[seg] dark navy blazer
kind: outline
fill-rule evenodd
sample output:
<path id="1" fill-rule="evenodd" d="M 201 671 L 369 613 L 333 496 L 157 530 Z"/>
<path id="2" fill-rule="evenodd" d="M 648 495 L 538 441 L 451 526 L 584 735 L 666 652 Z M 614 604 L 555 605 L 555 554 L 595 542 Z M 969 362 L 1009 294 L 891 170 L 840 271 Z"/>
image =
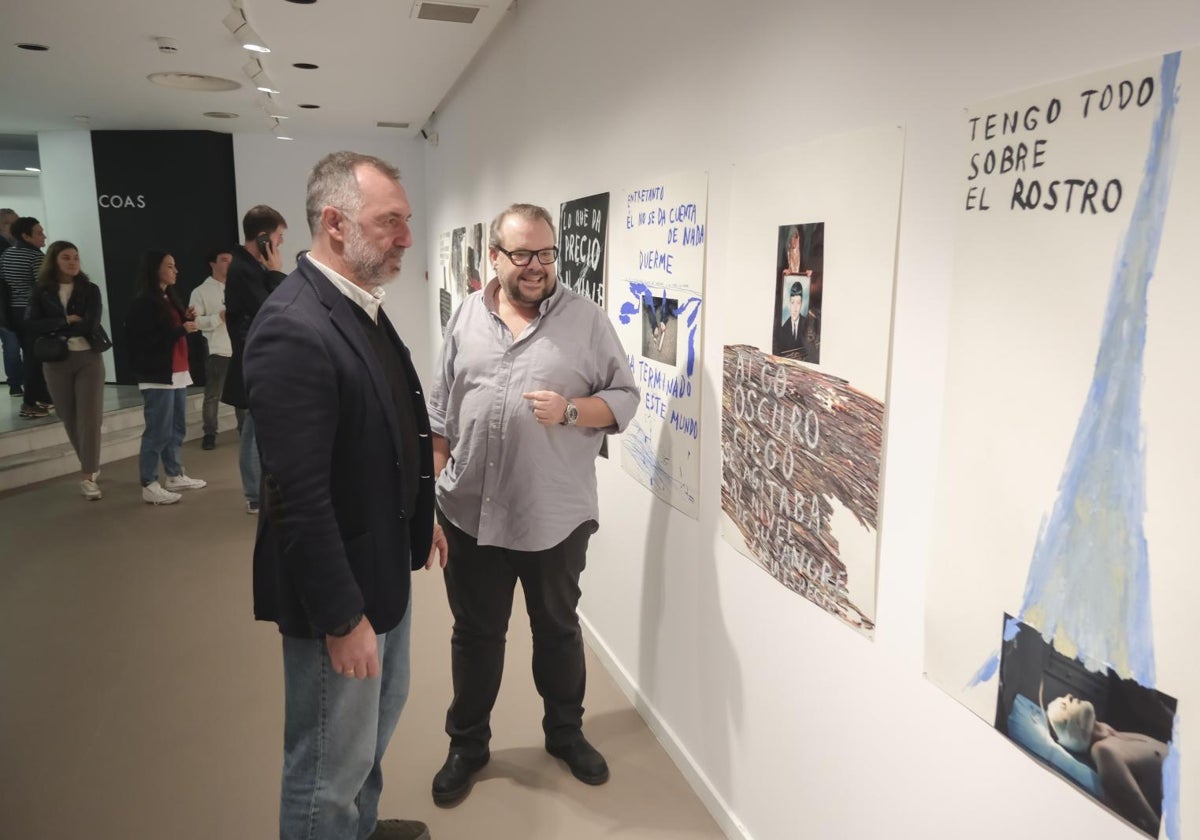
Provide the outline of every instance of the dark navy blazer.
<path id="1" fill-rule="evenodd" d="M 429 422 L 421 387 L 409 353 L 381 311 L 380 318 L 406 365 L 419 437 L 419 463 L 404 463 L 396 405 L 384 371 L 347 297 L 305 258 L 266 300 L 250 328 L 244 359 L 245 382 L 263 467 L 263 500 L 254 555 L 254 617 L 276 622 L 284 635 L 317 638 L 364 613 L 378 634 L 390 631 L 402 620 L 409 600 L 411 571 L 423 566 L 430 551 L 433 523 L 433 461 Z M 413 511 L 403 509 L 403 474 L 417 470 L 421 485 Z"/>

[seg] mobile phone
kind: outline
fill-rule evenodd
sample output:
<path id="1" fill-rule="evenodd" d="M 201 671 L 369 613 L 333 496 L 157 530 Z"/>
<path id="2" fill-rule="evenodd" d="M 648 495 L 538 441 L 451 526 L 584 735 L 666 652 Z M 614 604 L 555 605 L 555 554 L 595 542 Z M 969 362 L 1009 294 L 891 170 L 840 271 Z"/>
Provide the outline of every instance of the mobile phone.
<path id="1" fill-rule="evenodd" d="M 256 242 L 259 253 L 264 260 L 269 258 L 272 249 L 269 234 L 263 233 L 256 236 Z"/>

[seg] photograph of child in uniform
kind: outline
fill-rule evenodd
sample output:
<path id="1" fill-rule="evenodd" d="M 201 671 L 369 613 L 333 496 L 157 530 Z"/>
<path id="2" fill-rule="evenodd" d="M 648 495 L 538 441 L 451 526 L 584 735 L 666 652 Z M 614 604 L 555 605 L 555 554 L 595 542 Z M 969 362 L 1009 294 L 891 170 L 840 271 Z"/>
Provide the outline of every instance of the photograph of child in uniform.
<path id="1" fill-rule="evenodd" d="M 778 232 L 775 309 L 771 354 L 817 364 L 820 360 L 821 326 L 821 308 L 823 293 L 823 244 L 824 222 L 780 226 Z"/>
<path id="2" fill-rule="evenodd" d="M 1164 763 L 1171 749 L 1176 699 L 1120 676 L 1109 668 L 1063 656 L 1033 628 L 1014 621 L 1015 633 L 1002 647 L 996 728 L 1030 754 L 1150 837 L 1158 837 L 1164 808 Z"/>

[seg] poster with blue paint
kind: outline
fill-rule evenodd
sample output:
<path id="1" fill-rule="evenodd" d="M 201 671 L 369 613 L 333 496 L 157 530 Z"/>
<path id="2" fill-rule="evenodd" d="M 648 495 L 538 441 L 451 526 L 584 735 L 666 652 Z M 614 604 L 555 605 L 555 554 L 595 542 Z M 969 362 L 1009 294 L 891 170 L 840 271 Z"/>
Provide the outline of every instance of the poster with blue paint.
<path id="1" fill-rule="evenodd" d="M 1195 234 L 1200 221 L 1200 54 L 1190 50 L 983 103 L 963 117 L 962 191 L 956 241 L 939 480 L 927 598 L 926 666 L 927 676 L 988 721 L 1006 722 L 1005 668 L 1014 639 L 1040 639 L 1062 667 L 1097 677 L 1092 689 L 1082 679 L 1074 700 L 1101 708 L 1100 688 L 1120 682 L 1140 688 L 1146 698 L 1172 698 L 1173 725 L 1152 735 L 1165 749 L 1154 768 L 1126 766 L 1141 781 L 1136 791 L 1114 787 L 1103 773 L 1099 725 L 1088 726 L 1076 757 L 1096 772 L 1095 800 L 1151 836 L 1181 837 L 1182 814 L 1200 804 L 1180 794 L 1196 790 L 1194 749 L 1179 734 L 1200 686 L 1195 660 L 1194 500 L 1200 495 L 1200 404 L 1191 395 L 1200 284 L 1197 280 Z M 1023 695 L 1030 714 L 1052 717 L 1051 698 Z"/>
<path id="2" fill-rule="evenodd" d="M 707 174 L 694 172 L 648 181 L 616 193 L 609 249 L 610 275 L 608 307 L 642 395 L 642 405 L 621 438 L 623 468 L 658 497 L 695 519 L 698 515 L 699 477 L 701 331 L 703 306 L 707 207 Z"/>
<path id="3" fill-rule="evenodd" d="M 725 346 L 721 409 L 721 535 L 730 546 L 799 597 L 868 637 L 874 636 L 882 457 L 904 133 L 900 126 L 887 125 L 781 148 L 734 165 L 728 276 L 735 279 L 726 297 L 713 290 L 713 304 L 720 307 L 724 332 L 742 341 Z"/>

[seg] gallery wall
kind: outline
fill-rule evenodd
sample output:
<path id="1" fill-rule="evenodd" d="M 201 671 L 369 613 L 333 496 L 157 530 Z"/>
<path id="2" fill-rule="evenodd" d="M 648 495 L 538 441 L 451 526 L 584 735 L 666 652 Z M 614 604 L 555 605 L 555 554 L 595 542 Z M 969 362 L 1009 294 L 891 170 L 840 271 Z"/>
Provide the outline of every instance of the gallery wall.
<path id="1" fill-rule="evenodd" d="M 323 155 L 340 150 L 349 150 L 381 157 L 399 168 L 414 211 L 412 222 L 414 245 L 406 254 L 400 278 L 387 287 L 384 308 L 411 351 L 419 371 L 429 370 L 432 363 L 429 346 L 431 327 L 420 304 L 424 300 L 428 212 L 424 205 L 423 163 L 420 145 L 414 141 L 381 134 L 372 135 L 333 135 L 302 137 L 292 141 L 281 141 L 270 135 L 235 134 L 233 138 L 239 236 L 241 217 L 255 204 L 267 204 L 278 210 L 289 223 L 282 251 L 285 272 L 294 269 L 296 252 L 310 248 L 311 239 L 304 211 L 307 177 L 312 167 Z"/>
<path id="2" fill-rule="evenodd" d="M 11 207 L 23 216 L 31 216 L 41 219 L 44 214 L 44 209 L 41 197 L 41 189 L 39 177 L 35 175 L 28 176 L 20 175 L 0 175 L 0 207 Z"/>
<path id="3" fill-rule="evenodd" d="M 679 172 L 709 172 L 706 314 L 703 339 L 700 510 L 695 520 L 657 500 L 611 461 L 599 463 L 601 529 L 592 542 L 581 610 L 596 647 L 729 834 L 766 840 L 801 837 L 1134 837 L 1136 832 L 1048 773 L 922 676 L 927 558 L 932 527 L 955 225 L 965 182 L 963 108 L 984 99 L 1200 43 L 1200 6 L 1174 1 L 965 4 L 944 1 L 825 4 L 772 0 L 737 5 L 710 0 L 521 0 L 441 108 L 433 124 L 437 144 L 426 144 L 426 252 L 434 256 L 438 232 L 489 218 L 512 200 L 545 204 L 555 215 L 561 201 L 612 189 L 613 219 L 620 216 L 621 187 Z M 758 314 L 742 307 L 743 257 L 730 242 L 733 166 L 761 154 L 830 135 L 882 125 L 904 126 L 905 148 L 891 351 L 875 639 L 869 641 L 786 589 L 727 545 L 719 535 L 721 349 L 758 330 Z M 1184 770 L 1183 825 L 1200 818 L 1197 775 Z M 430 294 L 426 321 L 437 324 L 436 294 Z M 619 738 L 599 746 L 620 752 Z"/>

